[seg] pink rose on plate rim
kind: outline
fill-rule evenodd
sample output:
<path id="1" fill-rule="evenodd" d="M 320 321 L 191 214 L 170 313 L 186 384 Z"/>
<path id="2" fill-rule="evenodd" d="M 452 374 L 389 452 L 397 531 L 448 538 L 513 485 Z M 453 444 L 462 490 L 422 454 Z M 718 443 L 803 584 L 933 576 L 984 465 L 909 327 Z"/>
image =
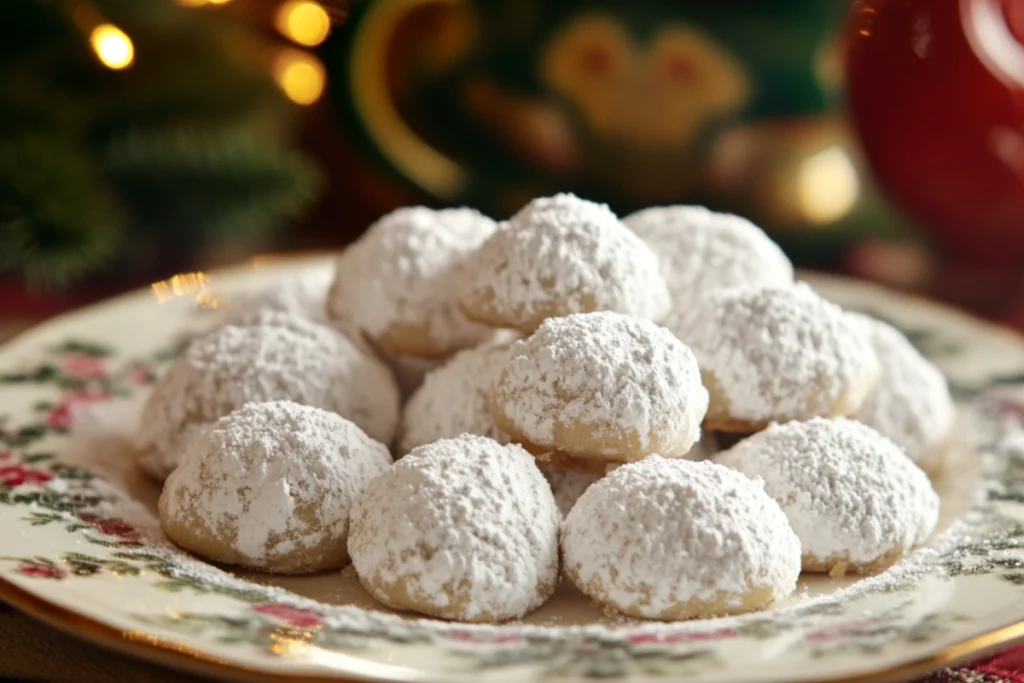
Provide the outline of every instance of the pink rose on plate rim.
<path id="1" fill-rule="evenodd" d="M 36 563 L 25 563 L 17 566 L 16 571 L 25 576 L 35 578 L 39 578 L 60 580 L 66 578 L 68 574 L 67 571 L 55 565 Z"/>
<path id="2" fill-rule="evenodd" d="M 50 410 L 45 419 L 46 424 L 51 428 L 65 430 L 71 427 L 75 419 L 74 411 L 82 405 L 108 400 L 111 396 L 104 392 L 74 392 L 64 396 L 59 403 Z"/>
<path id="3" fill-rule="evenodd" d="M 322 622 L 322 614 L 313 610 L 307 610 L 286 605 L 270 603 L 252 606 L 254 612 L 273 617 L 286 624 L 298 628 L 315 628 L 320 626 Z"/>
<path id="4" fill-rule="evenodd" d="M 739 635 L 737 630 L 724 628 L 710 631 L 683 631 L 672 633 L 657 632 L 637 633 L 628 637 L 627 642 L 633 646 L 642 645 L 673 644 L 727 639 Z"/>
<path id="5" fill-rule="evenodd" d="M 70 352 L 61 357 L 60 367 L 63 374 L 70 377 L 81 379 L 102 379 L 108 375 L 105 363 L 102 357 L 80 352 Z"/>
<path id="6" fill-rule="evenodd" d="M 0 467 L 0 487 L 13 488 L 25 485 L 40 485 L 49 482 L 54 476 L 50 473 L 31 469 L 21 465 L 11 465 L 9 466 Z"/>
<path id="7" fill-rule="evenodd" d="M 81 512 L 78 516 L 82 521 L 93 526 L 98 532 L 104 535 L 118 538 L 129 541 L 135 541 L 139 539 L 139 533 L 133 526 L 119 519 L 104 519 L 88 512 Z"/>
<path id="8" fill-rule="evenodd" d="M 866 621 L 859 620 L 855 621 L 842 623 L 827 627 L 810 633 L 806 636 L 806 640 L 812 642 L 825 642 L 842 638 L 857 632 L 869 625 Z"/>

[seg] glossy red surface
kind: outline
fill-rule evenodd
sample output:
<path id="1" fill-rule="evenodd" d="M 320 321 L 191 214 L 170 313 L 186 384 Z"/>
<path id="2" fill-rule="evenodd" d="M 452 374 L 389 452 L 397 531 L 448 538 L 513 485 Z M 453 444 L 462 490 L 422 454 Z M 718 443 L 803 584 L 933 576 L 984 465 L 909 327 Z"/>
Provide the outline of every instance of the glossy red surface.
<path id="1" fill-rule="evenodd" d="M 906 210 L 955 258 L 967 262 L 995 265 L 1024 265 L 1024 0 L 859 0 L 853 4 L 849 29 L 848 89 L 853 120 L 875 172 L 891 197 Z"/>

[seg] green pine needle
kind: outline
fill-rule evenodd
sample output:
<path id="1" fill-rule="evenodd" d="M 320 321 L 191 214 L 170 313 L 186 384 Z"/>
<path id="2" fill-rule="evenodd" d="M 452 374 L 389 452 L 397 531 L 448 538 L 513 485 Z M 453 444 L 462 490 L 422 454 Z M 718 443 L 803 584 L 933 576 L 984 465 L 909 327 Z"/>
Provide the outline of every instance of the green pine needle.
<path id="1" fill-rule="evenodd" d="M 105 169 L 113 184 L 123 196 L 130 198 L 128 205 L 135 215 L 149 224 L 163 225 L 185 235 L 202 236 L 211 240 L 230 234 L 257 238 L 285 218 L 293 216 L 310 201 L 318 184 L 316 169 L 300 155 L 268 142 L 255 130 L 246 128 L 218 129 L 176 129 L 134 131 L 112 142 L 106 149 L 103 160 Z"/>
<path id="2" fill-rule="evenodd" d="M 45 0 L 0 1 L 0 272 L 14 272 L 32 286 L 63 287 L 108 267 L 145 269 L 170 253 L 183 259 L 216 241 L 248 239 L 266 235 L 310 203 L 319 184 L 316 170 L 306 157 L 285 147 L 284 122 L 292 110 L 263 69 L 262 50 L 253 33 L 218 14 L 181 7 L 168 0 L 92 0 L 100 15 L 130 34 L 136 47 L 136 63 L 121 72 L 102 68 L 70 14 L 74 6 Z"/>
<path id="3" fill-rule="evenodd" d="M 108 262 L 114 251 L 120 219 L 100 179 L 96 176 L 90 158 L 80 146 L 57 137 L 35 134 L 0 140 L 0 269 L 17 271 L 30 286 L 52 287 L 62 286 Z"/>

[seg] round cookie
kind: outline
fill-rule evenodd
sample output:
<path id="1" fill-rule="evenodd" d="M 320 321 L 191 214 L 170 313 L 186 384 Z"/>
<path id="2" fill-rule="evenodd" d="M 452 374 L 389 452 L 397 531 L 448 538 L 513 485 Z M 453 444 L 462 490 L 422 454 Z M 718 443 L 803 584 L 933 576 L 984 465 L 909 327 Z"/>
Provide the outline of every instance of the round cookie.
<path id="1" fill-rule="evenodd" d="M 865 315 L 850 313 L 866 329 L 881 366 L 881 377 L 877 385 L 861 406 L 851 417 L 873 428 L 899 445 L 914 462 L 927 471 L 935 471 L 940 469 L 955 416 L 955 407 L 946 379 L 941 371 L 919 353 L 900 331 L 885 323 Z"/>
<path id="2" fill-rule="evenodd" d="M 250 403 L 221 418 L 187 447 L 179 466 L 168 478 L 159 503 L 161 527 L 171 540 L 207 560 L 277 573 L 306 573 L 343 568 L 349 560 L 346 548 L 351 506 L 368 482 L 392 463 L 387 448 L 373 440 L 351 422 L 334 413 L 285 401 L 264 403 Z"/>
<path id="3" fill-rule="evenodd" d="M 603 473 L 609 466 L 641 459 L 654 452 L 670 457 L 683 457 L 700 437 L 700 423 L 707 409 L 708 393 L 701 384 L 699 369 L 691 351 L 667 330 L 647 320 L 609 312 L 597 312 L 547 319 L 530 338 L 513 345 L 510 358 L 493 381 L 489 398 L 489 408 L 497 426 L 536 455 L 538 460 L 558 467 Z"/>
<path id="4" fill-rule="evenodd" d="M 495 424 L 488 409 L 487 396 L 492 380 L 509 356 L 509 344 L 483 345 L 483 346 L 459 352 L 446 364 L 430 372 L 422 385 L 410 399 L 405 407 L 401 421 L 398 453 L 404 454 L 419 446 L 445 438 L 453 438 L 463 434 L 486 436 L 504 444 L 509 439 Z"/>
<path id="5" fill-rule="evenodd" d="M 391 212 L 372 225 L 362 237 L 342 252 L 337 261 L 335 278 L 327 297 L 327 319 L 348 334 L 366 334 L 381 351 L 390 355 L 433 358 L 446 356 L 457 350 L 473 346 L 488 338 L 490 330 L 466 319 L 456 303 L 455 285 L 458 272 L 466 258 L 496 230 L 496 223 L 473 209 L 461 208 L 436 211 L 423 207 L 406 207 Z"/>
<path id="6" fill-rule="evenodd" d="M 517 445 L 502 445 L 484 437 L 465 435 L 419 447 L 372 482 L 353 508 L 348 548 L 360 582 L 377 600 L 390 607 L 458 621 L 489 622 L 519 618 L 541 605 L 552 594 L 559 580 L 558 529 L 561 517 L 549 487 L 530 455 Z"/>
<path id="7" fill-rule="evenodd" d="M 699 206 L 675 205 L 643 209 L 623 219 L 623 223 L 647 243 L 659 258 L 660 270 L 667 283 L 672 300 L 673 331 L 685 341 L 700 301 L 711 291 L 733 287 L 786 286 L 794 282 L 793 266 L 782 250 L 758 227 L 746 219 L 730 214 L 714 212 Z"/>
<path id="8" fill-rule="evenodd" d="M 175 468 L 188 441 L 210 423 L 249 402 L 287 400 L 335 412 L 352 421 L 378 441 L 390 443 L 397 427 L 399 406 L 398 391 L 387 367 L 361 351 L 342 334 L 325 326 L 284 314 L 274 314 L 282 323 L 240 327 L 227 324 L 196 340 L 158 379 L 144 407 L 137 436 L 139 466 L 155 480 L 162 480 Z"/>
<path id="9" fill-rule="evenodd" d="M 643 461 L 624 465 L 589 487 L 564 520 L 561 543 L 565 571 L 574 584 L 598 604 L 633 617 L 663 620 L 675 620 L 740 613 L 761 609 L 793 593 L 800 570 L 800 544 L 778 504 L 766 495 L 760 484 L 718 464 L 649 456 Z"/>
<path id="10" fill-rule="evenodd" d="M 843 573 L 847 571 L 866 573 L 885 567 L 925 540 L 938 524 L 939 500 L 925 473 L 906 457 L 895 443 L 866 426 L 850 419 L 817 419 L 773 425 L 717 455 L 715 460 L 748 476 L 762 478 L 767 495 L 778 501 L 801 541 L 804 571 Z"/>
<path id="11" fill-rule="evenodd" d="M 570 194 L 560 194 L 553 197 L 533 200 L 517 213 L 469 259 L 463 272 L 460 290 L 460 304 L 470 318 L 497 327 L 507 327 L 531 333 L 546 319 L 573 313 L 609 310 L 658 321 L 669 311 L 670 299 L 664 279 L 659 273 L 657 257 L 636 235 L 626 228 L 606 206 L 580 199 Z"/>
<path id="12" fill-rule="evenodd" d="M 281 280 L 273 286 L 256 293 L 241 295 L 231 302 L 225 316 L 225 324 L 244 326 L 259 324 L 262 317 L 270 312 L 293 316 L 318 322 L 325 322 L 325 306 L 327 290 L 332 280 L 332 274 L 328 271 L 313 271 Z"/>
<path id="13" fill-rule="evenodd" d="M 700 307 L 697 322 L 687 332 L 687 341 L 697 358 L 710 399 L 705 429 L 747 433 L 756 432 L 772 422 L 849 415 L 858 409 L 879 379 L 879 362 L 863 330 L 836 305 L 821 298 L 805 283 L 792 286 L 718 290 L 709 294 Z"/>
<path id="14" fill-rule="evenodd" d="M 589 486 L 600 479 L 602 475 L 589 472 L 560 469 L 549 467 L 543 467 L 542 471 L 550 486 L 563 516 L 568 514 L 571 509 L 579 498 Z M 704 432 L 698 442 L 683 457 L 689 460 L 699 461 L 708 459 L 719 450 L 716 440 L 710 432 Z"/>

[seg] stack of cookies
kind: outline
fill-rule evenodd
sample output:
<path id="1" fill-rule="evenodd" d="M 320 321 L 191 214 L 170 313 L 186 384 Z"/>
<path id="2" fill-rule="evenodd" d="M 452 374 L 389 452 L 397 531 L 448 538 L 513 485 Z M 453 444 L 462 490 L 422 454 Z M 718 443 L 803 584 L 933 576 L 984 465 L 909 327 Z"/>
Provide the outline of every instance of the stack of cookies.
<path id="1" fill-rule="evenodd" d="M 363 586 L 384 605 L 447 619 L 490 622 L 520 617 L 549 599 L 563 574 L 601 606 L 633 617 L 672 620 L 758 610 L 792 593 L 800 572 L 872 572 L 889 565 L 929 537 L 937 522 L 939 501 L 924 470 L 938 471 L 955 412 L 944 378 L 898 331 L 877 320 L 844 311 L 797 280 L 786 256 L 760 229 L 742 218 L 689 206 L 655 207 L 620 219 L 605 206 L 565 194 L 534 200 L 502 224 L 470 209 L 401 208 L 378 221 L 338 258 L 333 282 L 301 280 L 240 302 L 223 326 L 193 344 L 156 386 L 140 436 L 140 465 L 154 477 L 166 479 L 160 517 L 170 538 L 206 558 L 273 572 L 324 571 L 352 562 Z"/>

